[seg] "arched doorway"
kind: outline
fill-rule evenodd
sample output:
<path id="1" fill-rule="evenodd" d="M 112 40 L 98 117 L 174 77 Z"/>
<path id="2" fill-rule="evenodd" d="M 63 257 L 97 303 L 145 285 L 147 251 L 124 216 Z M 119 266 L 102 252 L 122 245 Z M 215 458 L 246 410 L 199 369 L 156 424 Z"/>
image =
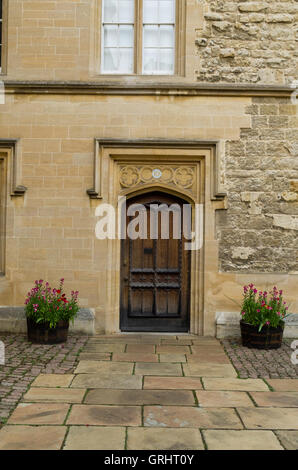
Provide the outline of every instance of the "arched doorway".
<path id="1" fill-rule="evenodd" d="M 188 332 L 190 328 L 190 268 L 191 260 L 190 251 L 185 249 L 185 232 L 191 230 L 191 213 L 182 206 L 187 203 L 178 197 L 156 191 L 137 196 L 128 200 L 124 216 L 126 237 L 121 242 L 120 293 L 120 330 L 125 331 L 180 332 Z"/>

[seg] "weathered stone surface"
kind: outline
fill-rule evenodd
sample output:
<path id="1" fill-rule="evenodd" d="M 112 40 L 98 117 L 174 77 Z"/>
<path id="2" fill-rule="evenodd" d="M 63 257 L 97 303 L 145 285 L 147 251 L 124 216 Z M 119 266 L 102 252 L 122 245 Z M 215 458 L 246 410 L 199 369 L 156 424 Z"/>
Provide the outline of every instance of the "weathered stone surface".
<path id="1" fill-rule="evenodd" d="M 67 430 L 67 426 L 18 426 L 8 425 L 0 429 L 0 450 L 60 450 Z"/>
<path id="2" fill-rule="evenodd" d="M 202 389 L 202 384 L 200 379 L 196 377 L 152 377 L 148 376 L 144 378 L 144 389 L 161 389 L 169 390 L 174 389 L 191 390 Z"/>
<path id="3" fill-rule="evenodd" d="M 155 348 L 156 348 L 154 344 L 128 344 L 126 348 L 126 353 L 133 353 L 150 354 L 154 354 L 155 352 Z"/>
<path id="4" fill-rule="evenodd" d="M 203 433 L 208 450 L 283 450 L 283 448 L 272 431 L 229 430 L 204 430 Z"/>
<path id="5" fill-rule="evenodd" d="M 140 375 L 110 374 L 104 374 L 78 374 L 74 379 L 70 387 L 79 388 L 96 388 L 127 389 L 142 389 L 142 376 Z"/>
<path id="6" fill-rule="evenodd" d="M 132 374 L 133 368 L 133 364 L 125 363 L 92 361 L 88 361 L 84 360 L 85 361 L 80 361 L 78 366 L 75 371 L 76 374 L 88 373 L 89 374 L 95 373 L 102 374 Z"/>
<path id="7" fill-rule="evenodd" d="M 164 354 L 159 354 L 159 358 L 160 362 L 165 362 L 172 363 L 170 362 L 177 363 L 182 363 L 186 362 L 186 358 L 185 354 L 170 354 L 172 353 L 166 354 L 166 353 Z"/>
<path id="8" fill-rule="evenodd" d="M 196 363 L 196 364 L 213 363 L 218 365 L 221 364 L 231 364 L 228 358 L 225 354 L 221 353 L 212 353 L 214 352 L 209 353 L 208 350 L 204 355 L 203 351 L 202 353 L 197 353 L 189 355 L 187 355 L 187 363 Z"/>
<path id="9" fill-rule="evenodd" d="M 275 433 L 278 438 L 279 439 L 286 450 L 298 450 L 298 431 L 275 431 Z"/>
<path id="10" fill-rule="evenodd" d="M 124 450 L 125 446 L 125 427 L 91 426 L 89 427 L 81 426 L 71 426 L 63 449 L 68 450 Z"/>
<path id="11" fill-rule="evenodd" d="M 257 12 L 262 11 L 267 9 L 268 5 L 266 2 L 248 2 L 244 3 L 240 3 L 238 7 L 239 11 L 244 12 Z"/>
<path id="12" fill-rule="evenodd" d="M 202 378 L 205 390 L 229 390 L 234 391 L 232 390 L 239 391 L 268 391 L 268 387 L 263 380 L 259 379 L 248 379 L 226 378 L 219 378 L 210 377 L 206 378 Z"/>
<path id="13" fill-rule="evenodd" d="M 136 428 L 130 427 L 128 429 L 127 446 L 127 450 L 203 450 L 204 447 L 200 433 L 198 430 L 194 429 L 190 432 L 186 429 L 168 428 L 157 429 L 145 428 Z"/>
<path id="14" fill-rule="evenodd" d="M 217 364 L 212 362 L 208 363 L 196 363 L 192 362 L 188 364 L 183 364 L 183 370 L 185 376 L 190 376 L 213 377 L 235 377 L 237 376 L 236 372 L 234 368 L 231 364 Z"/>
<path id="15" fill-rule="evenodd" d="M 32 387 L 23 397 L 23 402 L 39 402 L 43 403 L 47 402 L 62 403 L 81 403 L 85 394 L 86 390 L 82 389 L 68 388 L 56 388 Z"/>
<path id="16" fill-rule="evenodd" d="M 74 377 L 74 375 L 70 374 L 41 374 L 36 377 L 36 378 L 31 385 L 33 387 L 68 387 L 71 383 Z"/>
<path id="17" fill-rule="evenodd" d="M 191 405 L 195 404 L 193 393 L 191 391 L 181 390 L 103 390 L 96 389 L 88 392 L 83 403 L 90 404 L 125 405 Z M 244 403 L 242 406 L 246 406 Z"/>
<path id="18" fill-rule="evenodd" d="M 243 429 L 242 425 L 234 410 L 223 408 L 213 408 L 215 409 L 188 407 L 179 407 L 173 406 L 169 407 L 163 406 L 145 406 L 144 411 L 144 426 L 163 427 L 179 427 L 177 428 L 188 427 L 202 428 Z"/>
<path id="19" fill-rule="evenodd" d="M 92 425 L 115 426 L 141 426 L 141 407 L 131 406 L 114 406 L 92 405 L 73 405 L 73 406 L 67 420 L 67 425 Z"/>
<path id="20" fill-rule="evenodd" d="M 294 139 L 291 127 L 291 116 L 297 112 L 297 106 L 290 105 L 286 99 L 264 98 L 254 98 L 252 106 L 247 107 L 247 113 L 251 115 L 251 130 L 242 128 L 240 140 L 230 141 L 226 148 L 225 177 L 229 203 L 224 223 L 218 227 L 220 264 L 223 271 L 232 271 L 270 273 L 277 272 L 286 273 L 298 271 L 296 240 L 297 224 L 297 198 L 295 188 L 295 182 L 297 178 L 297 168 L 295 147 L 297 139 L 297 123 L 293 122 L 296 132 Z M 287 176 L 283 174 L 287 167 Z"/>
<path id="21" fill-rule="evenodd" d="M 136 363 L 135 370 L 135 374 L 144 375 L 156 375 L 167 376 L 165 375 L 172 376 L 182 376 L 182 369 L 180 364 L 170 363 Z"/>
<path id="22" fill-rule="evenodd" d="M 161 354 L 165 353 L 166 354 L 183 354 L 190 353 L 190 351 L 189 346 L 177 345 L 158 345 L 156 348 L 156 353 Z"/>
<path id="23" fill-rule="evenodd" d="M 287 430 L 298 430 L 298 408 L 272 408 L 274 407 L 266 408 L 243 408 L 239 407 L 237 409 L 243 421 L 244 425 L 247 429 L 264 429 Z"/>
<path id="24" fill-rule="evenodd" d="M 40 425 L 59 425 L 63 424 L 70 406 L 67 404 L 61 404 L 59 403 L 55 404 L 49 403 L 45 404 L 33 403 L 35 404 L 27 403 L 20 403 L 10 417 L 7 424 L 17 424 Z"/>
<path id="25" fill-rule="evenodd" d="M 268 379 L 267 381 L 268 383 L 275 391 L 282 392 L 288 391 L 293 392 L 298 392 L 298 379 Z"/>
<path id="26" fill-rule="evenodd" d="M 200 407 L 229 407 L 233 408 L 241 406 L 245 407 L 250 406 L 254 406 L 253 402 L 252 402 L 247 393 L 239 391 L 206 391 L 200 390 L 196 392 L 197 399 Z"/>
<path id="27" fill-rule="evenodd" d="M 124 352 L 125 346 L 125 344 L 112 343 L 106 342 L 108 343 L 94 342 L 89 342 L 87 346 L 85 347 L 84 352 L 93 353 L 120 353 Z"/>
<path id="28" fill-rule="evenodd" d="M 135 353 L 130 353 L 126 352 L 128 353 L 114 353 L 113 356 L 113 362 L 152 362 L 158 362 L 158 356 L 154 354 L 146 353 L 139 353 L 133 352 Z"/>
<path id="29" fill-rule="evenodd" d="M 294 407 L 298 408 L 298 391 L 296 392 L 252 392 L 251 395 L 256 404 L 261 407 L 284 407 L 289 408 Z"/>

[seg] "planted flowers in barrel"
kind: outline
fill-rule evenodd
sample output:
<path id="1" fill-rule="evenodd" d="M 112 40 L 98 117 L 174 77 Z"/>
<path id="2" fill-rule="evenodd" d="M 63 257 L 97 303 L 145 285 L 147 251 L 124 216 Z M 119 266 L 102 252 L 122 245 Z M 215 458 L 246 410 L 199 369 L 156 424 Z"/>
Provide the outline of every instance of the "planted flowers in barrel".
<path id="1" fill-rule="evenodd" d="M 267 349 L 276 349 L 280 347 L 282 343 L 283 333 L 285 324 L 284 319 L 289 315 L 288 311 L 288 307 L 283 297 L 283 291 L 273 287 L 273 290 L 268 293 L 267 291 L 258 291 L 254 285 L 244 286 L 243 299 L 241 310 L 241 317 L 240 324 L 242 341 L 242 345 L 250 348 Z"/>
<path id="2" fill-rule="evenodd" d="M 53 344 L 67 341 L 69 322 L 73 321 L 79 310 L 78 299 L 78 291 L 72 291 L 69 299 L 64 292 L 64 278 L 60 280 L 59 289 L 51 288 L 48 282 L 44 284 L 43 280 L 35 280 L 35 285 L 27 295 L 25 303 L 25 310 L 27 321 L 28 340 L 33 343 L 46 344 Z"/>

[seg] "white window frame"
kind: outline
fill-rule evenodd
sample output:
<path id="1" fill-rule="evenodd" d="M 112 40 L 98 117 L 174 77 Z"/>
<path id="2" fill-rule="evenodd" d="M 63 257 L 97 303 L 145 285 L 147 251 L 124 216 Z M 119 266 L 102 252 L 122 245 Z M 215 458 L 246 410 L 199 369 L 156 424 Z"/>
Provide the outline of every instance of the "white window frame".
<path id="1" fill-rule="evenodd" d="M 155 76 L 166 77 L 185 76 L 185 45 L 186 33 L 185 29 L 186 25 L 186 0 L 176 0 L 175 5 L 175 30 L 174 55 L 174 69 L 173 73 L 163 72 L 157 71 L 153 73 L 144 73 L 143 64 L 143 13 L 143 0 L 135 0 L 134 44 L 134 65 L 132 73 L 119 71 L 118 72 L 106 71 L 103 70 L 103 51 L 104 47 L 103 26 L 103 0 L 100 0 L 97 16 L 97 23 L 100 27 L 97 30 L 97 44 L 101 44 L 99 48 L 95 48 L 95 54 L 99 53 L 95 59 L 95 63 L 97 63 L 98 73 L 104 76 L 136 76 L 149 77 Z"/>

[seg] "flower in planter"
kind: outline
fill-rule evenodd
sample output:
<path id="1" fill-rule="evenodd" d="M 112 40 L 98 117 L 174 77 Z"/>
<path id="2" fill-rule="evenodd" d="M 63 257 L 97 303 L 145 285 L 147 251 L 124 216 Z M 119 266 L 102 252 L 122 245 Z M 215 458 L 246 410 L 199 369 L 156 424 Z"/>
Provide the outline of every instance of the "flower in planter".
<path id="1" fill-rule="evenodd" d="M 278 290 L 275 285 L 269 293 L 266 291 L 258 291 L 254 285 L 251 284 L 243 287 L 243 301 L 241 307 L 241 315 L 244 322 L 257 327 L 259 332 L 261 331 L 264 325 L 276 328 L 282 325 L 285 318 L 289 315 L 287 312 L 288 308 L 283 298 L 283 290 Z"/>
<path id="2" fill-rule="evenodd" d="M 60 280 L 59 289 L 51 288 L 48 282 L 43 285 L 43 280 L 35 280 L 35 285 L 27 295 L 25 302 L 25 312 L 27 317 L 32 319 L 36 323 L 44 323 L 49 324 L 50 328 L 55 328 L 58 322 L 62 320 L 68 322 L 73 321 L 80 308 L 78 302 L 78 291 L 72 291 L 70 298 L 67 298 L 65 293 L 63 292 L 64 282 L 64 277 Z"/>

